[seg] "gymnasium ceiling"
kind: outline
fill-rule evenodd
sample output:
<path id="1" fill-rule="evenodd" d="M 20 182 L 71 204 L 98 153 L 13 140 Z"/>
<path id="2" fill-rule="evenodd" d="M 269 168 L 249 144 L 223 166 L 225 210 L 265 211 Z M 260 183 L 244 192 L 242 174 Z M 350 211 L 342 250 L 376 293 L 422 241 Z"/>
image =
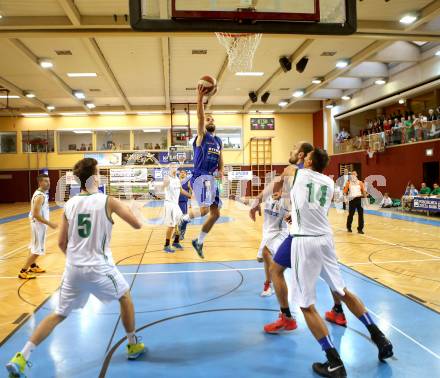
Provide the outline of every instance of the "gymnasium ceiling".
<path id="1" fill-rule="evenodd" d="M 340 100 L 341 96 L 374 84 L 375 79 L 383 78 L 426 59 L 431 59 L 440 48 L 440 0 L 358 0 L 358 32 L 348 37 L 285 36 L 264 35 L 256 54 L 253 70 L 264 72 L 263 77 L 237 77 L 225 69 L 227 63 L 225 51 L 213 34 L 196 34 L 169 35 L 138 33 L 132 32 L 124 16 L 128 14 L 128 0 L 0 0 L 0 85 L 20 98 L 8 100 L 16 114 L 27 112 L 44 112 L 47 105 L 55 105 L 53 113 L 119 111 L 130 112 L 167 110 L 171 102 L 194 102 L 196 81 L 203 74 L 208 73 L 219 78 L 219 92 L 209 103 L 211 110 L 273 110 L 287 112 L 311 112 L 319 109 L 321 100 L 331 99 Z M 295 64 L 304 54 L 310 58 L 305 73 L 299 74 L 293 69 L 287 73 L 280 73 L 279 56 L 292 56 Z M 268 90 L 271 94 L 267 104 L 251 104 L 248 97 L 249 91 L 257 91 L 260 95 Z M 409 26 L 399 23 L 400 16 L 411 11 L 419 12 L 419 19 Z M 72 90 L 81 90 L 96 107 L 92 111 L 72 94 Z M 66 75 L 70 72 L 90 72 L 98 75 L 91 78 L 71 78 Z M 53 69 L 42 69 L 37 62 L 42 58 L 50 58 L 54 64 Z M 351 58 L 351 64 L 343 69 L 334 68 L 337 60 Z M 291 97 L 296 89 L 304 89 L 306 95 L 298 99 Z M 282 110 L 277 103 L 284 98 L 292 102 Z M 27 90 L 34 92 L 36 97 L 30 100 L 22 95 Z M 323 77 L 323 82 L 317 85 L 310 82 L 316 77 Z M 192 50 L 207 50 L 207 54 L 193 54 Z M 334 52 L 333 56 L 321 56 L 325 52 Z M 3 110 L 2 115 L 11 114 Z"/>

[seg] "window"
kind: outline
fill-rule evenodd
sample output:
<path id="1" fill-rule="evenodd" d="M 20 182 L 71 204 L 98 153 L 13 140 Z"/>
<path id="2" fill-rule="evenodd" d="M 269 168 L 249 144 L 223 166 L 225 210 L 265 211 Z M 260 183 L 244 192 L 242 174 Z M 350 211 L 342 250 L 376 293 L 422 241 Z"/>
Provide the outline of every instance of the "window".
<path id="1" fill-rule="evenodd" d="M 23 152 L 54 152 L 54 131 L 44 130 L 46 131 L 22 131 L 22 142 Z"/>
<path id="2" fill-rule="evenodd" d="M 168 129 L 151 128 L 140 130 L 134 130 L 134 150 L 166 150 L 168 147 Z"/>
<path id="3" fill-rule="evenodd" d="M 17 137 L 15 132 L 0 132 L 0 153 L 16 153 L 17 151 Z"/>
<path id="4" fill-rule="evenodd" d="M 240 127 L 230 127 L 226 128 L 217 128 L 216 134 L 222 141 L 224 149 L 242 149 L 242 133 Z"/>
<path id="5" fill-rule="evenodd" d="M 93 149 L 92 144 L 92 132 L 82 131 L 60 131 L 56 134 L 58 134 L 58 152 L 81 151 L 90 151 Z"/>
<path id="6" fill-rule="evenodd" d="M 96 141 L 97 145 L 96 148 L 98 151 L 115 150 L 130 150 L 130 130 L 107 130 L 105 131 L 96 131 Z"/>

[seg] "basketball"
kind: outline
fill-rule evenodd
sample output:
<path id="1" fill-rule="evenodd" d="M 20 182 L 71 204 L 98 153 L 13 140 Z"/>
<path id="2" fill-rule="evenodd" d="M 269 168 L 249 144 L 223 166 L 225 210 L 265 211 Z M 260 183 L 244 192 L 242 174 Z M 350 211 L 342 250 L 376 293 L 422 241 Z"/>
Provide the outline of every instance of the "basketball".
<path id="1" fill-rule="evenodd" d="M 213 77 L 209 75 L 205 75 L 201 77 L 198 82 L 198 86 L 202 86 L 207 89 L 209 89 L 208 93 L 205 95 L 209 96 L 213 96 L 217 91 L 217 80 Z"/>

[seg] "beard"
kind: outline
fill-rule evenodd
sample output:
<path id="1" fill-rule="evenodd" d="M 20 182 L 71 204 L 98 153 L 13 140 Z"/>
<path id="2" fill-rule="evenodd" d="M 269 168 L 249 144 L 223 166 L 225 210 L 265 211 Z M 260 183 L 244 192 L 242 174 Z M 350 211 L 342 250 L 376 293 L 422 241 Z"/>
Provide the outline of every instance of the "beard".
<path id="1" fill-rule="evenodd" d="M 211 124 L 207 124 L 209 125 L 206 125 L 206 130 L 211 133 L 215 132 L 215 125 Z"/>
<path id="2" fill-rule="evenodd" d="M 289 158 L 289 163 L 292 164 L 297 164 L 298 160 L 298 157 L 296 156 L 292 157 Z"/>

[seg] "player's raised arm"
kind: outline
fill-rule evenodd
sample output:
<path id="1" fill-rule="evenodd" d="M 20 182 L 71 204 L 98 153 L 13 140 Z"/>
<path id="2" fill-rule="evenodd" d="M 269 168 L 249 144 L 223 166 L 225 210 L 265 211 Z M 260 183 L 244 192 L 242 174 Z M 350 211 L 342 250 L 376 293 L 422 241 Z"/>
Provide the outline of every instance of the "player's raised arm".
<path id="1" fill-rule="evenodd" d="M 261 212 L 260 204 L 266 200 L 266 198 L 276 192 L 281 192 L 281 196 L 283 197 L 288 194 L 284 192 L 286 191 L 285 184 L 291 177 L 294 177 L 297 168 L 292 166 L 287 166 L 284 170 L 281 176 L 277 176 L 272 182 L 268 184 L 265 188 L 255 199 L 249 212 L 250 218 L 255 222 L 256 218 L 257 211 L 260 216 Z"/>
<path id="2" fill-rule="evenodd" d="M 196 142 L 197 146 L 200 146 L 205 135 L 205 115 L 203 99 L 208 90 L 204 87 L 201 85 L 198 86 L 197 105 L 198 126 L 197 131 L 197 140 Z"/>
<path id="3" fill-rule="evenodd" d="M 113 212 L 117 214 L 121 218 L 135 229 L 141 229 L 142 225 L 141 221 L 136 217 L 134 213 L 127 205 L 123 203 L 119 200 L 112 197 L 109 197 L 107 205 L 107 211 L 110 217 Z"/>

